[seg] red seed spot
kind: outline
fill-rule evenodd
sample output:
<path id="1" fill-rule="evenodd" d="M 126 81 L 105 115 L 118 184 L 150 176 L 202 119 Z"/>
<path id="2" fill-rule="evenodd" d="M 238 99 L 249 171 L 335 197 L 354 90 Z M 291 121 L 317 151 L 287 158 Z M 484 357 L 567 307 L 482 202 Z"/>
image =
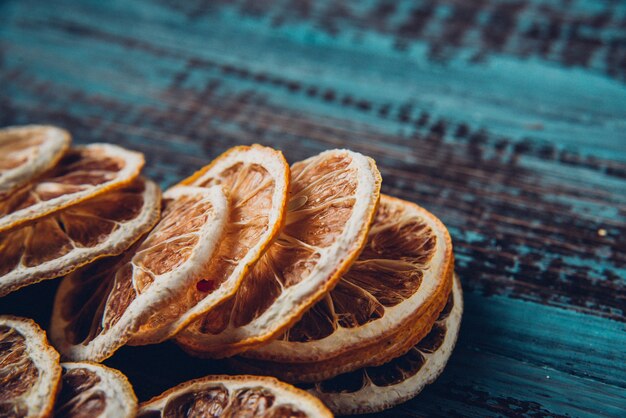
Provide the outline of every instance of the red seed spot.
<path id="1" fill-rule="evenodd" d="M 215 290 L 216 286 L 216 282 L 209 280 L 203 280 L 205 279 L 198 281 L 196 286 L 198 291 L 203 292 L 209 292 Z"/>

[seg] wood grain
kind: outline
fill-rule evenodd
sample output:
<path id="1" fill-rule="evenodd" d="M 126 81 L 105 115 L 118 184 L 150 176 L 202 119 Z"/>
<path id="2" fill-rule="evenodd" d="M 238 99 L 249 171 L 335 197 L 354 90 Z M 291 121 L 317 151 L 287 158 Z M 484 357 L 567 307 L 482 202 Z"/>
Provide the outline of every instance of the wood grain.
<path id="1" fill-rule="evenodd" d="M 186 176 L 232 145 L 258 142 L 281 149 L 292 162 L 331 147 L 348 147 L 375 157 L 383 176 L 383 191 L 417 202 L 438 215 L 452 232 L 458 269 L 466 292 L 467 310 L 458 347 L 444 375 L 418 398 L 382 416 L 544 416 L 622 416 L 626 414 L 626 147 L 626 6 L 613 1 L 384 1 L 347 2 L 319 1 L 217 1 L 56 2 L 0 1 L 0 126 L 29 123 L 53 123 L 71 130 L 77 143 L 108 141 L 142 151 L 147 155 L 146 173 L 165 187 Z M 179 381 L 222 369 L 222 364 L 193 361 L 168 344 L 156 347 L 124 349 L 109 362 L 127 372 L 143 399 Z M 33 316 L 45 325 L 55 284 L 46 284 L 0 300 L 0 312 Z"/>

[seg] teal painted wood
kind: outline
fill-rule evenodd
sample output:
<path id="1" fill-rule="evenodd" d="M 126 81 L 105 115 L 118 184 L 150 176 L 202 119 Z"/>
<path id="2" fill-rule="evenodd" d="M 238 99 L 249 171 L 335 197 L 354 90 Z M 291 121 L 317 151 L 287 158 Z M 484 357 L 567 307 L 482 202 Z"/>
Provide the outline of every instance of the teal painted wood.
<path id="1" fill-rule="evenodd" d="M 444 375 L 418 398 L 381 416 L 543 416 L 626 416 L 626 32 L 626 5 L 610 1 L 439 1 L 291 2 L 121 1 L 48 2 L 0 1 L 0 125 L 49 122 L 71 129 L 77 143 L 109 141 L 140 150 L 148 155 L 146 173 L 167 187 L 234 144 L 259 142 L 283 149 L 291 162 L 331 147 L 348 147 L 375 157 L 384 177 L 384 191 L 419 203 L 441 217 L 453 235 L 457 264 L 466 292 L 466 313 L 458 347 Z M 225 369 L 222 364 L 193 361 L 169 344 L 153 347 L 124 349 L 108 362 L 127 373 L 143 400 L 180 381 Z M 22 313 L 46 324 L 55 282 L 30 288 L 0 300 L 0 313 Z"/>

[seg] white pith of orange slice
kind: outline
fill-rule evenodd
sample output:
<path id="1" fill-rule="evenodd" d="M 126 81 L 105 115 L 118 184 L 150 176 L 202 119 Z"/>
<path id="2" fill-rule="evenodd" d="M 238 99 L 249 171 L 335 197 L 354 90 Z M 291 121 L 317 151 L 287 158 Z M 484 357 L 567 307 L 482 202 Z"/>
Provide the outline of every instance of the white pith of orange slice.
<path id="1" fill-rule="evenodd" d="M 27 125 L 29 126 L 11 127 L 0 129 L 0 194 L 6 193 L 30 181 L 54 166 L 68 149 L 71 142 L 71 136 L 67 131 L 53 126 L 37 125 Z"/>
<path id="2" fill-rule="evenodd" d="M 270 377 L 260 376 L 222 376 L 216 375 L 202 378 L 183 383 L 140 405 L 137 418 L 153 418 L 162 417 L 175 418 L 211 416 L 215 417 L 282 418 L 286 417 L 301 418 L 312 417 L 310 418 L 333 417 L 332 413 L 316 398 L 304 391 Z"/>
<path id="3" fill-rule="evenodd" d="M 415 204 L 383 195 L 365 246 L 358 259 L 335 287 L 280 338 L 262 347 L 245 352 L 244 356 L 257 360 L 248 364 L 290 382 L 313 382 L 357 369 L 365 365 L 378 365 L 402 354 L 428 333 L 433 322 L 445 305 L 452 285 L 453 261 L 451 238 L 445 226 L 432 214 Z"/>
<path id="4" fill-rule="evenodd" d="M 425 386 L 433 382 L 443 371 L 451 355 L 457 340 L 463 311 L 463 298 L 460 280 L 455 276 L 450 301 L 438 318 L 431 332 L 404 355 L 381 366 L 364 368 L 315 385 L 308 391 L 320 398 L 334 413 L 340 415 L 373 413 L 395 406 L 412 398 L 422 391 Z"/>
<path id="5" fill-rule="evenodd" d="M 153 182 L 138 178 L 127 186 L 107 192 L 73 206 L 57 211 L 4 232 L 0 232 L 0 296 L 34 283 L 68 274 L 75 269 L 104 256 L 116 255 L 125 250 L 145 233 L 152 228 L 159 218 L 161 194 L 158 186 Z"/>
<path id="6" fill-rule="evenodd" d="M 138 402 L 131 385 L 126 376 L 119 371 L 97 363 L 87 362 L 70 362 L 60 364 L 63 370 L 62 377 L 62 387 L 56 402 L 54 414 L 55 418 L 76 418 L 80 417 L 103 418 L 111 417 L 122 418 L 132 418 L 136 416 Z"/>
<path id="7" fill-rule="evenodd" d="M 285 225 L 278 237 L 245 277 L 235 297 L 192 323 L 177 336 L 177 342 L 191 354 L 210 357 L 223 357 L 232 355 L 263 343 L 278 335 L 300 318 L 303 312 L 325 295 L 335 284 L 356 258 L 363 246 L 378 203 L 381 178 L 374 161 L 358 153 L 346 150 L 331 150 L 294 164 L 291 169 L 292 180 Z"/>
<path id="8" fill-rule="evenodd" d="M 155 312 L 152 317 L 131 339 L 130 344 L 145 344 L 158 341 L 163 331 L 172 336 L 194 319 L 230 297 L 236 292 L 249 268 L 264 252 L 278 233 L 283 222 L 286 207 L 289 184 L 289 167 L 281 152 L 259 145 L 233 147 L 217 158 L 210 164 L 179 184 L 197 187 L 210 187 L 214 185 L 221 185 L 229 191 L 229 214 L 225 229 L 217 249 L 204 276 L 198 276 L 198 282 L 189 286 L 186 296 L 172 302 L 177 306 Z"/>
<path id="9" fill-rule="evenodd" d="M 29 319 L 5 315 L 1 315 L 0 320 L 0 383 L 0 416 L 39 417 L 48 417 L 52 415 L 53 404 L 58 390 L 61 376 L 61 368 L 59 364 L 59 355 L 48 343 L 45 332 L 33 321 Z"/>
<path id="10" fill-rule="evenodd" d="M 107 191 L 127 184 L 137 177 L 144 164 L 144 158 L 142 154 L 109 144 L 92 144 L 87 146 L 70 149 L 53 169 L 35 180 L 6 193 L 0 193 L 0 232 L 13 228 L 21 224 L 96 196 Z"/>
<path id="11" fill-rule="evenodd" d="M 100 361 L 112 355 L 114 351 L 126 343 L 154 311 L 172 306 L 172 302 L 183 295 L 187 288 L 194 283 L 198 276 L 204 273 L 224 229 L 228 212 L 228 202 L 223 189 L 219 186 L 208 188 L 177 186 L 164 193 L 164 207 L 161 220 L 145 238 L 121 256 L 99 260 L 71 274 L 63 279 L 55 297 L 50 333 L 51 339 L 64 357 L 74 361 L 86 360 Z M 165 339 L 170 336 L 165 334 L 161 337 Z"/>

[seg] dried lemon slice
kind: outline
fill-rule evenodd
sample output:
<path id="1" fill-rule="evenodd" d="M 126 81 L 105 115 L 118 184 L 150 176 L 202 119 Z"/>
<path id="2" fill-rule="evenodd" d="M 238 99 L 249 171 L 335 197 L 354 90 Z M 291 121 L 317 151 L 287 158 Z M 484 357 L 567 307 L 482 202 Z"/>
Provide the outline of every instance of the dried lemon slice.
<path id="1" fill-rule="evenodd" d="M 33 320 L 5 315 L 0 317 L 0 416 L 7 417 L 51 417 L 53 405 L 58 389 L 61 376 L 61 368 L 59 364 L 59 355 L 48 343 L 45 332 Z"/>
<path id="2" fill-rule="evenodd" d="M 9 192 L 0 193 L 0 232 L 14 227 L 20 224 L 77 203 L 94 197 L 101 193 L 129 183 L 138 175 L 144 163 L 143 155 L 114 145 L 106 144 L 92 144 L 87 146 L 75 148 L 67 152 L 53 170 L 29 183 Z"/>
<path id="3" fill-rule="evenodd" d="M 379 199 L 380 175 L 373 160 L 358 153 L 345 150 L 331 150 L 293 165 L 291 169 L 292 181 L 285 226 L 277 239 L 247 275 L 234 298 L 195 321 L 178 335 L 177 340 L 187 352 L 201 356 L 225 357 L 245 350 L 273 338 L 300 318 L 303 312 L 325 295 L 336 283 L 357 257 L 366 240 L 368 230 Z"/>
<path id="4" fill-rule="evenodd" d="M 60 159 L 70 146 L 71 140 L 70 134 L 65 130 L 51 126 L 28 125 L 30 126 L 12 127 L 0 129 L 0 194 L 7 193 L 19 186 L 28 182 L 54 166 Z"/>
<path id="5" fill-rule="evenodd" d="M 453 261 L 451 240 L 447 229 L 434 215 L 415 204 L 383 195 L 368 236 L 368 241 L 358 259 L 332 290 L 279 339 L 255 350 L 248 351 L 243 355 L 265 362 L 250 362 L 250 366 L 291 382 L 311 382 L 325 379 L 369 365 L 382 364 L 402 354 L 428 333 L 435 319 L 445 305 L 452 285 Z"/>
<path id="6" fill-rule="evenodd" d="M 100 195 L 92 199 L 58 211 L 4 232 L 0 232 L 0 296 L 37 282 L 65 275 L 79 267 L 104 256 L 117 255 L 128 248 L 157 222 L 160 214 L 160 191 L 157 185 L 152 182 L 138 178 L 129 185 Z"/>
<path id="7" fill-rule="evenodd" d="M 289 167 L 281 152 L 259 145 L 234 147 L 215 159 L 212 163 L 180 184 L 201 187 L 208 187 L 219 184 L 228 189 L 230 206 L 228 220 L 218 248 L 207 269 L 207 275 L 199 276 L 196 283 L 189 287 L 185 297 L 180 297 L 168 308 L 157 311 L 132 338 L 130 344 L 143 344 L 159 341 L 163 333 L 173 335 L 198 316 L 230 297 L 235 293 L 248 269 L 263 253 L 278 233 L 286 211 L 287 196 L 289 180 Z"/>
<path id="8" fill-rule="evenodd" d="M 444 369 L 456 343 L 460 326 L 463 309 L 462 289 L 459 279 L 455 276 L 453 289 L 446 307 L 440 314 L 429 334 L 402 356 L 378 367 L 368 367 L 316 384 L 309 392 L 317 396 L 335 413 L 339 415 L 356 414 L 377 412 L 406 401 L 415 396 L 427 385 L 433 382 Z"/>
<path id="9" fill-rule="evenodd" d="M 131 385 L 125 375 L 117 370 L 95 363 L 84 362 L 80 363 L 62 363 L 62 387 L 55 405 L 54 416 L 57 418 L 100 417 L 133 418 L 136 414 L 138 402 Z"/>
<path id="10" fill-rule="evenodd" d="M 203 378 L 189 381 L 169 390 L 147 402 L 141 404 L 137 418 L 149 418 L 166 417 L 170 418 L 197 417 L 243 417 L 276 418 L 291 417 L 295 418 L 316 417 L 333 417 L 332 413 L 316 398 L 306 392 L 272 378 L 268 377 L 246 376 L 208 376 Z"/>
<path id="11" fill-rule="evenodd" d="M 114 258 L 101 259 L 66 277 L 61 283 L 55 299 L 51 324 L 50 336 L 55 345 L 64 356 L 71 360 L 83 360 L 102 361 L 127 342 L 152 312 L 166 307 L 179 297 L 205 270 L 224 228 L 228 211 L 228 202 L 221 187 L 204 188 L 181 186 L 168 190 L 164 195 L 162 219 L 143 240 L 126 253 Z"/>

